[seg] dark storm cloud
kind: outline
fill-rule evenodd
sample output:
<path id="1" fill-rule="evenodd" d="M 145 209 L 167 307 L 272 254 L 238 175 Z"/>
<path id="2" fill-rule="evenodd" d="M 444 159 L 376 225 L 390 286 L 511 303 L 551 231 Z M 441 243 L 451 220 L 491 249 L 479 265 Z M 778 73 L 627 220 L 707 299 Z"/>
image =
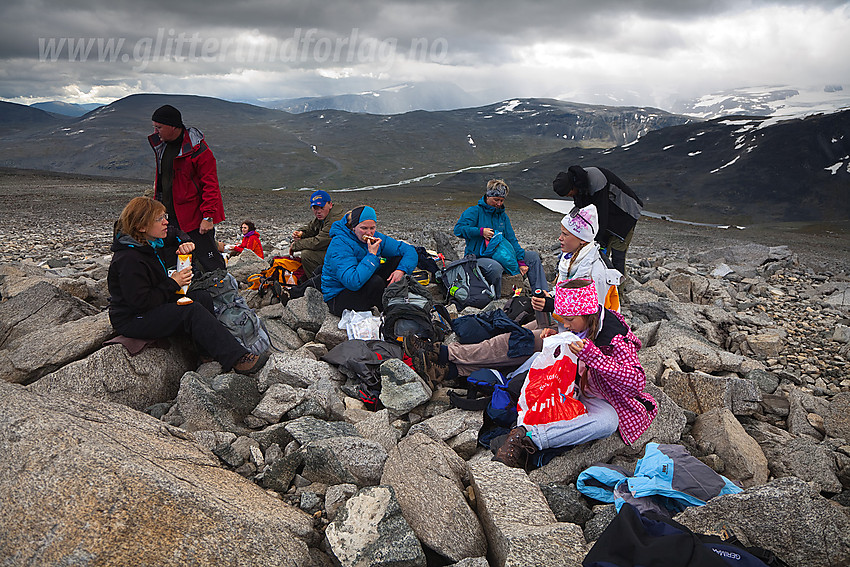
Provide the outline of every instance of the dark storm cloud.
<path id="1" fill-rule="evenodd" d="M 602 53 L 664 60 L 679 52 L 695 49 L 693 38 L 679 29 L 721 16 L 726 24 L 738 14 L 766 7 L 815 10 L 829 10 L 849 4 L 836 0 L 659 0 L 528 1 L 504 0 L 426 0 L 301 1 L 257 0 L 222 4 L 205 0 L 156 1 L 150 0 L 73 0 L 61 1 L 5 0 L 0 10 L 0 98 L 39 96 L 76 89 L 86 92 L 100 88 L 112 91 L 173 90 L 176 85 L 190 84 L 226 86 L 221 76 L 236 77 L 233 84 L 250 81 L 256 89 L 274 90 L 270 75 L 296 93 L 302 84 L 309 95 L 333 82 L 353 84 L 356 77 L 381 77 L 390 83 L 399 68 L 428 81 L 426 70 L 450 75 L 453 70 L 523 66 L 528 46 L 564 44 L 557 53 L 578 64 L 593 65 Z M 255 77 L 245 78 L 248 73 L 262 74 L 265 84 Z"/>
<path id="2" fill-rule="evenodd" d="M 766 5 L 801 5 L 799 0 L 750 1 L 730 0 L 707 2 L 703 0 L 606 0 L 567 2 L 553 0 L 521 2 L 515 0 L 473 1 L 382 1 L 372 0 L 349 2 L 283 2 L 268 0 L 227 3 L 218 3 L 205 0 L 184 0 L 168 3 L 150 0 L 120 1 L 78 0 L 58 2 L 7 0 L 0 9 L 0 57 L 35 57 L 38 38 L 63 37 L 124 37 L 129 43 L 152 35 L 159 28 L 205 34 L 257 29 L 262 33 L 284 39 L 292 36 L 294 30 L 316 28 L 327 34 L 347 36 L 353 27 L 378 39 L 393 37 L 405 42 L 418 37 L 441 37 L 471 50 L 477 41 L 485 52 L 489 45 L 506 42 L 565 37 L 599 40 L 616 33 L 617 23 L 628 15 L 638 14 L 651 19 L 679 21 Z M 803 3 L 808 7 L 833 8 L 847 3 L 836 0 L 816 0 Z"/>

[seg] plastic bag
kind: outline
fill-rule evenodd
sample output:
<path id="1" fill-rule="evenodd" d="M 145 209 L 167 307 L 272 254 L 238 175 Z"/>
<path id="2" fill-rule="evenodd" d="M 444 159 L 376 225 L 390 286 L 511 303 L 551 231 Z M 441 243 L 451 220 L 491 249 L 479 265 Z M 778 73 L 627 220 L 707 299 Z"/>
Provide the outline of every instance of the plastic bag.
<path id="1" fill-rule="evenodd" d="M 371 312 L 361 312 L 345 309 L 338 325 L 338 329 L 345 329 L 349 340 L 353 339 L 370 340 L 380 340 L 380 318 L 373 316 Z"/>
<path id="2" fill-rule="evenodd" d="M 520 273 L 519 266 L 514 248 L 509 241 L 505 239 L 502 232 L 495 232 L 494 236 L 489 240 L 480 255 L 484 257 L 489 257 L 499 262 L 507 273 L 512 275 L 516 275 Z"/>
<path id="3" fill-rule="evenodd" d="M 532 363 L 526 380 L 522 388 L 518 404 L 518 425 L 540 425 L 560 421 L 568 420 L 586 413 L 584 405 L 576 398 L 575 383 L 577 367 L 577 359 L 569 349 L 569 344 L 580 339 L 570 331 L 544 338 L 543 348 Z"/>

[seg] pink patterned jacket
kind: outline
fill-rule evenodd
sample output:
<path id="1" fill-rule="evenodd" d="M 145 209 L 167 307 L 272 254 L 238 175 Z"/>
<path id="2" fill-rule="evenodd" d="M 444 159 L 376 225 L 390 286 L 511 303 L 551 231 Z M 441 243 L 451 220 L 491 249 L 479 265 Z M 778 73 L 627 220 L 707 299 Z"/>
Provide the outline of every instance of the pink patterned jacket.
<path id="1" fill-rule="evenodd" d="M 645 391 L 646 377 L 637 355 L 642 343 L 633 333 L 619 313 L 606 310 L 608 315 L 603 326 L 603 334 L 606 326 L 617 327 L 616 321 L 611 319 L 611 315 L 615 316 L 625 328 L 626 334 L 615 334 L 608 344 L 595 344 L 589 340 L 577 357 L 588 367 L 588 380 L 591 388 L 612 405 L 618 414 L 620 434 L 625 442 L 631 446 L 649 426 L 658 412 L 658 403 Z"/>

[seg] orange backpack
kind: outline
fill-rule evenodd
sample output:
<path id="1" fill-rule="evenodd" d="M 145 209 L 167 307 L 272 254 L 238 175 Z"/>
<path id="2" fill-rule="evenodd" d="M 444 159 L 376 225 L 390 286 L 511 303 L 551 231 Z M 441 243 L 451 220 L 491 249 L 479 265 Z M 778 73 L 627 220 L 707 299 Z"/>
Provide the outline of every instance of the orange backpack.
<path id="1" fill-rule="evenodd" d="M 271 288 L 277 297 L 279 295 L 279 290 L 285 287 L 287 288 L 298 284 L 300 279 L 304 277 L 304 271 L 301 263 L 299 259 L 288 257 L 275 257 L 272 262 L 270 267 L 262 272 L 248 276 L 247 281 L 250 289 L 258 290 L 261 296 L 265 294 Z"/>

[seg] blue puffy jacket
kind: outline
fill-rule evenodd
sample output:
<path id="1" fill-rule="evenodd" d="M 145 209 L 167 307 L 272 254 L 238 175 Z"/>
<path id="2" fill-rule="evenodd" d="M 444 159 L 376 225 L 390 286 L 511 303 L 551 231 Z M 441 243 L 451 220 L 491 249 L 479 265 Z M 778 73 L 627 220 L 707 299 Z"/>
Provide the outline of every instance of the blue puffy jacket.
<path id="1" fill-rule="evenodd" d="M 477 256 L 484 256 L 485 241 L 480 232 L 480 228 L 490 228 L 497 232 L 501 232 L 503 236 L 512 246 L 518 261 L 523 260 L 525 252 L 518 242 L 508 216 L 504 207 L 495 207 L 488 205 L 483 196 L 475 206 L 467 208 L 461 215 L 453 230 L 455 235 L 466 240 L 464 255 L 473 254 Z"/>
<path id="2" fill-rule="evenodd" d="M 332 224 L 329 234 L 332 239 L 325 256 L 321 281 L 324 302 L 328 302 L 346 288 L 357 292 L 380 267 L 380 257 L 389 258 L 402 256 L 397 268 L 408 274 L 417 266 L 418 255 L 414 247 L 377 232 L 374 236 L 381 239 L 378 256 L 368 253 L 367 245 L 356 238 L 353 231 L 347 226 L 344 217 Z"/>

